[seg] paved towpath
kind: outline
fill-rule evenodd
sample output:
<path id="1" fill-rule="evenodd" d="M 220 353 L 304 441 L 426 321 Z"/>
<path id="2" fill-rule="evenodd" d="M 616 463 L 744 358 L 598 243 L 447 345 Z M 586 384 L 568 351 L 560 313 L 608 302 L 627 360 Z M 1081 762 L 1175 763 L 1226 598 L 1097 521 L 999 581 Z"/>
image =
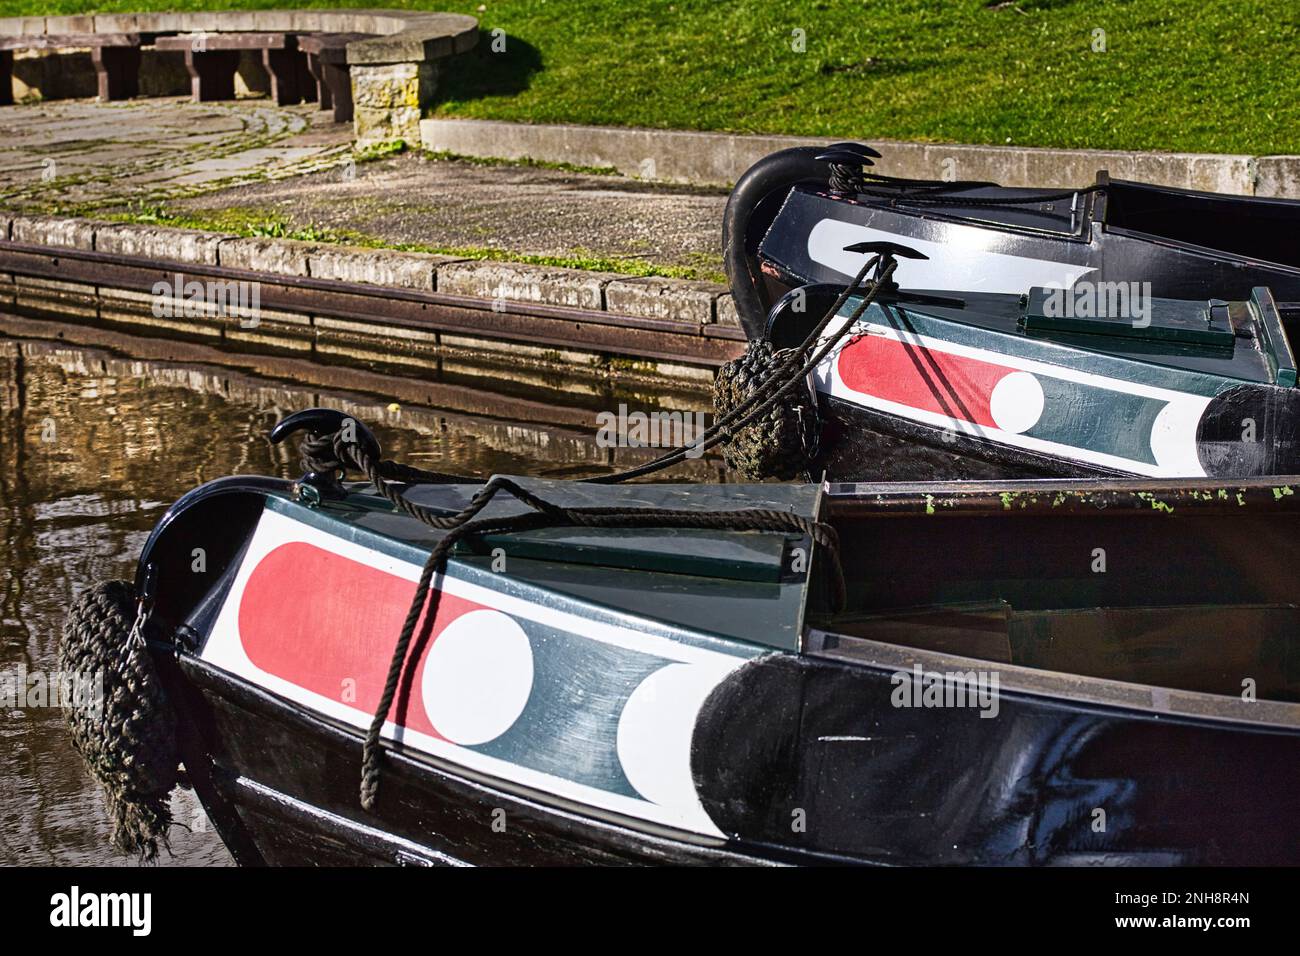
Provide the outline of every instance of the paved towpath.
<path id="1" fill-rule="evenodd" d="M 169 212 L 283 222 L 288 231 L 331 228 L 383 243 L 470 249 L 497 249 L 513 254 L 639 262 L 661 267 L 685 267 L 704 277 L 720 274 L 720 222 L 726 195 L 720 190 L 651 184 L 627 178 L 524 165 L 486 165 L 431 157 L 415 152 L 357 164 L 350 159 L 349 129 L 309 105 L 278 109 L 263 100 L 198 105 L 179 98 L 153 98 L 113 104 L 64 100 L 0 108 L 0 208 L 14 212 L 105 213 L 157 207 Z"/>
<path id="2" fill-rule="evenodd" d="M 595 175 L 545 168 L 508 165 L 487 166 L 410 154 L 277 181 L 252 184 L 179 202 L 179 208 L 214 210 L 233 207 L 269 211 L 300 228 L 311 226 L 350 229 L 389 243 L 412 243 L 450 248 L 494 248 L 535 255 L 633 261 L 721 272 L 720 233 L 725 194 L 646 183 L 614 175 Z"/>
<path id="3" fill-rule="evenodd" d="M 223 104 L 195 104 L 179 98 L 157 98 L 105 104 L 82 100 L 62 100 L 0 108 L 0 205 L 9 210 L 57 211 L 72 208 L 110 208 L 216 188 L 253 179 L 289 175 L 339 162 L 348 153 L 349 139 L 346 126 L 322 122 L 326 115 L 309 106 L 278 109 L 258 100 Z"/>

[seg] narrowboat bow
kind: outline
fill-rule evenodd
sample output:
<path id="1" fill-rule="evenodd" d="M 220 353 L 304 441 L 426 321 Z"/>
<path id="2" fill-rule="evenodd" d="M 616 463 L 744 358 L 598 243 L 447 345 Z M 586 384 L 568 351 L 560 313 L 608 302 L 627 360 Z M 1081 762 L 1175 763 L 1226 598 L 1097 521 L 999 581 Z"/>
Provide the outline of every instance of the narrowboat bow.
<path id="1" fill-rule="evenodd" d="M 1070 286 L 1082 279 L 1100 283 L 1149 283 L 1154 297 L 1178 299 L 1246 299 L 1257 286 L 1271 287 L 1285 312 L 1300 311 L 1300 200 L 1218 194 L 1112 179 L 1103 170 L 1089 186 L 1062 190 L 1007 187 L 985 182 L 903 179 L 875 174 L 871 167 L 882 154 L 861 144 L 843 143 L 828 147 L 800 147 L 779 151 L 759 161 L 736 183 L 724 216 L 724 260 L 742 322 L 751 338 L 761 336 L 769 310 L 788 290 L 812 283 L 845 284 L 860 260 L 844 248 L 860 242 L 894 242 L 920 250 L 925 258 L 902 264 L 896 279 L 907 288 L 1021 294 L 1033 286 Z"/>
<path id="2" fill-rule="evenodd" d="M 1293 568 L 1300 557 L 1300 494 L 1281 481 L 1074 481 L 893 485 L 605 485 L 518 478 L 479 483 L 431 483 L 406 470 L 375 468 L 379 450 L 363 432 L 357 451 L 338 456 L 372 480 L 342 484 L 330 468 L 294 481 L 232 476 L 197 488 L 171 508 L 142 551 L 133 606 L 126 591 L 77 603 L 66 639 L 73 657 L 97 607 L 101 666 L 112 670 L 126 641 L 158 686 L 147 714 L 174 727 L 174 755 L 239 863 L 559 864 L 575 862 L 973 864 L 1300 864 L 1300 614 Z M 140 789 L 117 788 L 117 803 L 141 803 Z"/>
<path id="3" fill-rule="evenodd" d="M 874 150 L 850 143 L 826 149 L 798 148 L 769 156 L 747 172 L 734 189 L 724 220 L 724 255 L 735 301 L 753 349 L 810 348 L 806 335 L 871 255 L 893 265 L 892 276 L 841 342 L 811 372 L 818 422 L 803 439 L 802 460 L 746 469 L 753 476 L 829 475 L 834 480 L 919 480 L 1113 476 L 1239 477 L 1300 472 L 1300 396 L 1290 339 L 1300 321 L 1300 202 L 1213 195 L 1099 178 L 1092 188 L 1050 194 L 989 184 L 891 179 L 870 173 Z M 839 332 L 864 296 L 856 288 L 825 332 Z"/>

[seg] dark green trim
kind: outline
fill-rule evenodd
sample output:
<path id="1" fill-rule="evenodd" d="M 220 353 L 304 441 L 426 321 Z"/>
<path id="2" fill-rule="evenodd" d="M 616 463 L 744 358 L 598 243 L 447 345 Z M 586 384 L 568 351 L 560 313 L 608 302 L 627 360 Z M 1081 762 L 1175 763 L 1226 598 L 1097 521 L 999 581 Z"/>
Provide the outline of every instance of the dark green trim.
<path id="1" fill-rule="evenodd" d="M 1252 290 L 1250 301 L 1251 311 L 1256 315 L 1260 332 L 1260 346 L 1274 374 L 1274 382 L 1280 387 L 1295 387 L 1297 383 L 1297 372 L 1295 359 L 1279 313 L 1269 288 L 1257 287 Z"/>
<path id="2" fill-rule="evenodd" d="M 1108 315 L 1100 316 L 1053 315 L 1048 307 L 1050 297 L 1068 295 L 1071 290 L 1036 287 L 1030 289 L 1020 323 L 1027 333 L 1049 334 L 1055 332 L 1076 333 L 1204 346 L 1232 350 L 1237 342 L 1230 322 L 1226 301 L 1195 302 L 1166 299 L 1153 299 L 1150 303 L 1151 312 L 1146 325 L 1140 326 L 1131 319 Z"/>
<path id="3" fill-rule="evenodd" d="M 542 607 L 550 607 L 593 621 L 653 634 L 677 642 L 739 657 L 750 657 L 775 647 L 782 650 L 795 650 L 797 634 L 774 645 L 771 638 L 784 631 L 769 620 L 755 622 L 754 635 L 743 640 L 723 634 L 683 628 L 658 618 L 630 612 L 612 605 L 593 603 L 563 592 L 541 587 L 506 573 L 498 573 L 454 557 L 448 562 L 446 576 Z M 338 503 L 328 503 L 320 508 L 307 508 L 287 496 L 267 495 L 267 508 L 334 536 L 420 567 L 428 558 L 430 549 L 407 543 L 352 524 L 346 516 L 364 513 L 370 508 L 348 508 L 350 498 Z M 344 514 L 330 513 L 340 507 L 348 509 Z"/>

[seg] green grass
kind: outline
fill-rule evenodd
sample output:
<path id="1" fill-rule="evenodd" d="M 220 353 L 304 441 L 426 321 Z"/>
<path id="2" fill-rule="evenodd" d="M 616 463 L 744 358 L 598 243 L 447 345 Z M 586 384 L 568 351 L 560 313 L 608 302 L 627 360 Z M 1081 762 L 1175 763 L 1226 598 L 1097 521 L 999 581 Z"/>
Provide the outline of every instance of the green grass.
<path id="1" fill-rule="evenodd" d="M 374 5 L 460 11 L 477 14 L 485 30 L 505 30 L 505 53 L 492 53 L 489 36 L 447 72 L 439 114 L 531 122 L 561 122 L 840 136 L 870 141 L 888 139 L 1051 146 L 1261 153 L 1300 153 L 1300 97 L 1295 96 L 1296 49 L 1300 47 L 1300 23 L 1293 0 L 1096 0 L 1025 0 L 987 5 L 979 0 L 873 0 L 869 2 L 770 0 L 677 0 L 671 3 L 540 0 L 499 0 L 478 13 L 474 0 L 384 0 Z M 123 0 L 98 5 L 77 0 L 0 0 L 0 16 L 145 9 L 286 6 L 286 0 L 163 1 Z M 1105 30 L 1106 52 L 1093 52 L 1094 30 Z M 794 30 L 804 30 L 805 52 L 793 51 Z M 319 0 L 319 6 L 337 7 L 348 0 Z"/>
<path id="2" fill-rule="evenodd" d="M 484 167 L 516 167 L 545 169 L 591 175 L 621 176 L 617 167 L 609 166 L 596 167 L 570 163 L 538 160 L 526 157 L 513 159 L 468 156 L 448 151 L 434 151 L 424 150 L 423 154 L 428 160 L 457 162 Z"/>

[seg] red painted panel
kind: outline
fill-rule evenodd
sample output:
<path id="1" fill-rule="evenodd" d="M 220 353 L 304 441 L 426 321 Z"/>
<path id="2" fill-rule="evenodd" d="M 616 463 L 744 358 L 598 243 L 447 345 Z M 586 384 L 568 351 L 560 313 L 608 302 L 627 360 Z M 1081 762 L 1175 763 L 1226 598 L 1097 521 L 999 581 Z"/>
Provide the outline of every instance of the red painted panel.
<path id="1" fill-rule="evenodd" d="M 845 384 L 855 391 L 910 407 L 989 427 L 997 427 L 990 410 L 990 398 L 996 382 L 1017 369 L 913 345 L 880 335 L 864 335 L 842 348 L 838 357 L 838 371 Z"/>
<path id="2" fill-rule="evenodd" d="M 268 553 L 250 575 L 239 606 L 239 634 L 248 658 L 260 669 L 333 700 L 344 702 L 369 714 L 378 706 L 392 652 L 414 595 L 415 583 L 303 542 L 287 542 Z M 436 736 L 425 712 L 421 696 L 422 659 L 411 683 L 411 699 L 402 725 Z M 442 593 L 429 645 L 452 620 L 482 605 Z"/>

